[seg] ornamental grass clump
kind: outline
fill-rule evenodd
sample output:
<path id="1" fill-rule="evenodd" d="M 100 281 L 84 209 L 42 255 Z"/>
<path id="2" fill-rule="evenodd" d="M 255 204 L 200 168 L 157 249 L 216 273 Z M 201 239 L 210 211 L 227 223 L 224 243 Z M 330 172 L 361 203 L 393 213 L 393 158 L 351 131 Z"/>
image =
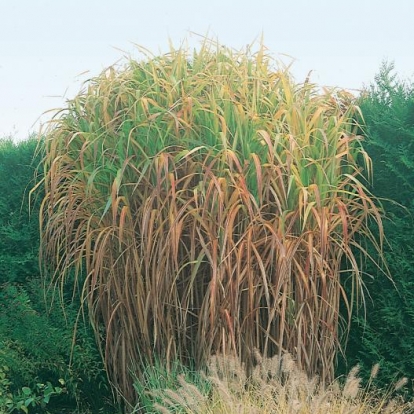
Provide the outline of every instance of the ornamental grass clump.
<path id="1" fill-rule="evenodd" d="M 343 293 L 343 269 L 353 278 L 354 292 L 362 293 L 362 277 L 356 252 L 364 252 L 358 237 L 372 237 L 366 222 L 376 222 L 382 238 L 381 212 L 363 184 L 362 167 L 370 173 L 370 160 L 355 133 L 354 115 L 358 110 L 350 94 L 338 90 L 320 90 L 312 83 L 295 84 L 287 68 L 278 66 L 261 45 L 256 53 L 237 52 L 207 40 L 192 54 L 183 47 L 157 57 L 149 55 L 120 69 L 111 68 L 88 82 L 85 89 L 53 120 L 45 139 L 44 179 L 45 193 L 40 219 L 42 235 L 42 260 L 55 285 L 63 285 L 69 276 L 81 290 L 101 347 L 110 379 L 119 393 L 132 403 L 135 397 L 130 370 L 140 371 L 156 357 L 169 363 L 176 359 L 202 366 L 213 353 L 236 353 L 251 368 L 251 351 L 256 348 L 265 356 L 279 355 L 288 350 L 309 375 L 319 374 L 323 380 L 332 380 L 336 352 L 340 342 L 340 301 L 350 313 L 352 301 Z M 380 250 L 381 241 L 371 240 Z"/>
<path id="2" fill-rule="evenodd" d="M 219 355 L 212 357 L 208 365 L 207 374 L 200 373 L 200 378 L 211 383 L 209 394 L 180 375 L 179 379 L 180 387 L 176 389 L 158 389 L 153 392 L 159 397 L 159 402 L 155 402 L 148 412 L 164 414 L 339 414 L 414 414 L 414 403 L 403 399 L 398 393 L 407 383 L 407 378 L 402 378 L 385 390 L 377 389 L 374 385 L 379 365 L 374 366 L 368 384 L 361 388 L 361 380 L 358 376 L 358 366 L 354 367 L 344 380 L 337 378 L 326 387 L 318 376 L 308 377 L 304 371 L 300 370 L 290 354 L 285 354 L 280 358 L 276 355 L 271 358 L 262 358 L 257 351 L 257 363 L 252 372 L 251 376 L 247 377 L 245 368 L 236 357 Z"/>

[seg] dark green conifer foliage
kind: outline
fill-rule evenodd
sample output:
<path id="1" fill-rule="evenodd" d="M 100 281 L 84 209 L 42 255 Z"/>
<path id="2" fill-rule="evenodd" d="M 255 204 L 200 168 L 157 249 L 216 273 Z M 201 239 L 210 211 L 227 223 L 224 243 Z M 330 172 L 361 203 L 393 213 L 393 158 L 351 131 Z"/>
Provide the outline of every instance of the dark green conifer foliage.
<path id="1" fill-rule="evenodd" d="M 374 277 L 365 281 L 371 297 L 367 302 L 367 319 L 365 323 L 363 312 L 354 318 L 350 339 L 347 350 L 348 368 L 356 363 L 360 363 L 367 374 L 374 363 L 380 362 L 382 385 L 388 385 L 397 373 L 414 379 L 414 200 L 414 83 L 400 81 L 395 74 L 393 65 L 384 63 L 374 82 L 361 97 L 360 105 L 366 124 L 364 133 L 368 136 L 364 145 L 373 162 L 374 178 L 372 191 L 377 196 L 384 198 L 384 206 L 389 220 L 384 221 L 384 230 L 389 243 L 384 252 L 395 286 L 368 262 L 366 271 Z"/>
<path id="2" fill-rule="evenodd" d="M 39 234 L 36 214 L 30 219 L 29 212 L 29 205 L 27 199 L 34 175 L 35 166 L 39 163 L 32 159 L 37 142 L 34 138 L 15 145 L 11 139 L 2 139 L 0 143 L 0 283 L 9 282 L 23 283 L 28 277 L 38 274 L 38 256 Z"/>

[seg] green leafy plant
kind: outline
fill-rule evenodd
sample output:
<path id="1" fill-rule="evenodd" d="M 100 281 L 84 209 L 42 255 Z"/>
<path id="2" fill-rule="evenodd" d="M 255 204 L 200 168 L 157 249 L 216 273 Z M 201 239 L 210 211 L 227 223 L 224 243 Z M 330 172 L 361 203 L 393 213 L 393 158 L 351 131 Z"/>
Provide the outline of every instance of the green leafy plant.
<path id="1" fill-rule="evenodd" d="M 285 67 L 278 69 L 262 44 L 256 53 L 235 52 L 207 39 L 192 55 L 184 47 L 159 57 L 148 56 L 140 62 L 132 61 L 120 71 L 111 68 L 89 82 L 86 88 L 55 117 L 45 138 L 44 181 L 45 194 L 40 215 L 44 270 L 55 286 L 62 288 L 74 270 L 75 287 L 80 286 L 113 385 L 131 405 L 136 399 L 129 367 L 133 366 L 139 373 L 156 358 L 170 362 L 176 359 L 202 366 L 213 353 L 237 353 L 249 369 L 253 362 L 251 352 L 255 347 L 266 356 L 290 351 L 310 376 L 318 373 L 325 382 L 333 379 L 335 357 L 347 320 L 340 327 L 339 303 L 344 302 L 350 316 L 353 302 L 343 290 L 342 265 L 345 260 L 356 292 L 362 293 L 363 280 L 355 250 L 364 254 L 357 235 L 367 236 L 380 252 L 382 243 L 381 211 L 364 184 L 360 161 L 362 157 L 368 175 L 371 162 L 355 132 L 354 116 L 358 111 L 352 96 L 341 90 L 327 90 L 322 93 L 312 83 L 296 84 Z M 375 239 L 367 224 L 369 220 L 377 224 L 379 237 Z"/>
<path id="2" fill-rule="evenodd" d="M 15 397 L 14 408 L 29 414 L 29 407 L 38 407 L 45 408 L 49 402 L 51 397 L 62 394 L 65 390 L 60 386 L 53 386 L 49 381 L 45 384 L 37 383 L 34 389 L 27 387 L 23 387 L 21 390 L 21 394 Z M 60 380 L 61 385 L 64 385 L 64 380 Z"/>
<path id="3" fill-rule="evenodd" d="M 7 366 L 4 366 L 0 368 L 0 414 L 4 414 L 16 412 L 23 412 L 28 414 L 30 407 L 41 407 L 43 410 L 50 401 L 51 397 L 59 395 L 65 392 L 65 388 L 61 387 L 65 385 L 64 379 L 59 380 L 61 386 L 53 386 L 49 381 L 45 384 L 37 383 L 34 388 L 26 387 L 22 387 L 17 394 L 10 393 L 10 387 L 12 384 L 7 377 L 9 370 Z"/>
<path id="4" fill-rule="evenodd" d="M 13 379 L 12 391 L 14 395 L 25 386 L 35 390 L 39 382 L 57 382 L 60 378 L 64 379 L 67 392 L 61 398 L 62 404 L 74 406 L 78 405 L 99 407 L 105 399 L 111 401 L 111 395 L 108 388 L 106 374 L 90 328 L 81 321 L 78 323 L 76 338 L 74 338 L 74 327 L 78 314 L 77 308 L 67 302 L 65 313 L 59 304 L 54 305 L 48 315 L 42 294 L 48 294 L 40 289 L 42 283 L 38 278 L 26 283 L 26 288 L 12 284 L 4 284 L 0 290 L 0 301 L 2 308 L 0 315 L 0 363 L 8 366 Z M 30 296 L 27 291 L 33 292 Z M 47 300 L 52 301 L 50 296 Z"/>
<path id="5" fill-rule="evenodd" d="M 0 414 L 5 414 L 13 405 L 13 396 L 10 392 L 9 388 L 10 388 L 11 383 L 7 376 L 8 370 L 8 366 L 0 366 Z"/>

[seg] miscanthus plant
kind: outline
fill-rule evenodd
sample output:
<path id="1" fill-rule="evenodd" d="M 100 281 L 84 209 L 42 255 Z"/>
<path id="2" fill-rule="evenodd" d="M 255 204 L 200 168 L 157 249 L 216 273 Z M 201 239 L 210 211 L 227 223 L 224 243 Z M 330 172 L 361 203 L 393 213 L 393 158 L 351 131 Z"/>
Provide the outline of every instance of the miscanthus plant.
<path id="1" fill-rule="evenodd" d="M 300 367 L 310 374 L 319 373 L 324 380 L 332 380 L 335 355 L 340 341 L 340 301 L 351 313 L 351 302 L 342 289 L 342 270 L 346 262 L 347 276 L 353 277 L 354 293 L 361 293 L 363 282 L 356 251 L 365 252 L 358 242 L 358 236 L 371 237 L 366 221 L 374 221 L 379 228 L 380 240 L 372 240 L 380 250 L 382 234 L 381 216 L 374 199 L 365 188 L 361 166 L 370 173 L 370 161 L 354 131 L 354 114 L 358 110 L 349 94 L 335 90 L 320 90 L 311 83 L 296 84 L 285 67 L 278 66 L 261 45 L 256 53 L 237 52 L 207 40 L 193 54 L 183 47 L 157 57 L 149 55 L 120 69 L 111 68 L 87 83 L 86 87 L 53 121 L 45 139 L 44 182 L 46 192 L 40 216 L 42 239 L 42 260 L 54 283 L 63 285 L 71 270 L 76 271 L 75 285 L 80 287 L 96 331 L 111 381 L 128 402 L 135 400 L 130 371 L 139 372 L 156 357 L 162 360 L 194 361 L 200 366 L 215 352 L 236 352 L 249 368 L 252 363 L 252 349 L 258 348 L 264 356 L 279 355 L 288 350 L 296 357 Z"/>

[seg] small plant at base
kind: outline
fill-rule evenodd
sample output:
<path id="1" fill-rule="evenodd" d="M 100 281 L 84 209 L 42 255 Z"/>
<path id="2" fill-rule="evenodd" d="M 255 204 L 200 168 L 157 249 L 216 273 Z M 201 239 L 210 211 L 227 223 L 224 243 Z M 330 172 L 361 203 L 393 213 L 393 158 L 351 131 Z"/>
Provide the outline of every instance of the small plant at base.
<path id="1" fill-rule="evenodd" d="M 237 413 L 262 414 L 384 414 L 407 414 L 414 413 L 414 406 L 412 402 L 405 402 L 398 398 L 393 398 L 393 393 L 407 383 L 405 377 L 384 392 L 374 388 L 373 383 L 378 371 L 378 365 L 374 366 L 369 383 L 365 388 L 361 388 L 358 376 L 358 366 L 351 370 L 342 386 L 338 378 L 326 388 L 318 377 L 309 378 L 298 366 L 288 353 L 281 358 L 277 356 L 270 358 L 256 358 L 257 364 L 248 378 L 243 365 L 234 357 L 215 356 L 210 361 L 207 378 L 213 386 L 209 396 L 202 393 L 192 384 L 180 380 L 181 388 L 175 391 L 165 390 L 163 402 L 153 407 L 163 414 L 177 413 L 196 414 L 233 414 Z"/>
<path id="2" fill-rule="evenodd" d="M 21 392 L 16 395 L 12 394 L 9 389 L 11 382 L 7 377 L 8 367 L 4 366 L 0 368 L 0 414 L 6 414 L 16 412 L 14 411 L 20 412 L 29 413 L 29 408 L 39 406 L 37 407 L 45 408 L 52 396 L 59 395 L 65 392 L 64 383 L 63 379 L 59 380 L 61 386 L 53 386 L 49 381 L 45 384 L 37 383 L 34 389 L 27 387 L 22 387 Z"/>
<path id="3" fill-rule="evenodd" d="M 156 360 L 155 364 L 146 368 L 139 379 L 134 382 L 134 386 L 140 402 L 134 408 L 133 413 L 151 412 L 171 395 L 171 401 L 176 400 L 180 400 L 181 390 L 185 389 L 187 393 L 191 391 L 197 395 L 197 404 L 199 408 L 206 395 L 210 393 L 211 384 L 205 377 L 185 366 L 178 361 L 173 362 L 169 367 L 164 366 L 160 361 Z M 191 399 L 184 396 L 184 400 L 181 401 L 181 406 L 185 404 L 192 407 Z"/>

